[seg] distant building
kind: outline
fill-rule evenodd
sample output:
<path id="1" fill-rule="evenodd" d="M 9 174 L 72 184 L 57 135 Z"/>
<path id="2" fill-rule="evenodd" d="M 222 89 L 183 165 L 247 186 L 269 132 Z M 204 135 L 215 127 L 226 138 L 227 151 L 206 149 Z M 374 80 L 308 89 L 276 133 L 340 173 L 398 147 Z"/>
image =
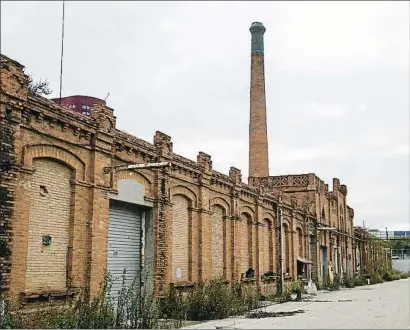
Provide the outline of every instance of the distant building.
<path id="1" fill-rule="evenodd" d="M 375 229 L 371 229 L 370 228 L 369 233 L 376 237 L 384 240 L 384 239 L 396 237 L 410 237 L 410 231 L 388 231 Z"/>
<path id="2" fill-rule="evenodd" d="M 90 111 L 93 104 L 98 104 L 105 105 L 106 103 L 104 100 L 89 96 L 79 95 L 73 95 L 75 96 L 70 96 L 61 98 L 61 105 L 65 106 L 71 109 L 76 112 L 89 116 L 91 113 Z M 60 98 L 56 98 L 52 99 L 52 101 L 58 104 L 60 104 Z"/>

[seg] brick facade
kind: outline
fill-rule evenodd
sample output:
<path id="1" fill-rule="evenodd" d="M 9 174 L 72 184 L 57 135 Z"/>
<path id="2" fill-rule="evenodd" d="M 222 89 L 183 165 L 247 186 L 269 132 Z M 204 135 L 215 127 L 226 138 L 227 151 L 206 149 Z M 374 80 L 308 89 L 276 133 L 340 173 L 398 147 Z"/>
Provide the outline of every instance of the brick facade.
<path id="1" fill-rule="evenodd" d="M 153 242 L 153 283 L 157 293 L 162 294 L 169 283 L 188 285 L 213 278 L 222 277 L 232 282 L 242 281 L 249 267 L 255 270 L 254 284 L 265 294 L 275 294 L 279 282 L 275 278 L 261 279 L 262 275 L 269 272 L 280 274 L 281 238 L 283 242 L 284 273 L 289 269 L 289 278 L 297 279 L 297 257 L 312 260 L 312 279 L 319 280 L 321 271 L 320 246 L 327 246 L 330 252 L 335 244 L 344 258 L 343 272 L 356 270 L 351 256 L 356 254 L 352 240 L 354 211 L 346 204 L 347 188 L 335 178 L 332 192 L 328 192 L 328 186 L 314 174 L 274 177 L 267 174 L 267 141 L 258 146 L 253 164 L 262 164 L 261 169 L 256 169 L 248 184 L 243 183 L 240 169 L 230 167 L 228 176 L 213 170 L 211 156 L 199 151 L 196 162 L 174 153 L 171 137 L 161 132 L 156 132 L 151 144 L 117 129 L 114 111 L 104 104 L 93 104 L 90 117 L 81 115 L 42 97 L 28 93 L 27 78 L 20 64 L 2 55 L 1 82 L 1 118 L 14 132 L 15 173 L 9 179 L 15 182 L 13 196 L 14 203 L 9 218 L 11 226 L 7 230 L 12 236 L 11 268 L 1 266 L 10 296 L 28 297 L 40 293 L 66 294 L 88 286 L 92 293 L 97 293 L 107 265 L 108 220 L 110 197 L 119 195 L 118 180 L 137 181 L 143 188 L 143 201 L 152 208 Z M 264 80 L 260 77 L 252 82 L 256 89 L 251 99 L 251 108 L 256 106 L 256 121 L 263 120 L 256 125 L 263 141 L 266 131 L 266 111 L 264 95 Z M 170 162 L 170 168 L 108 171 L 103 169 L 128 164 L 160 162 Z M 256 39 L 253 69 L 261 65 L 261 39 Z M 48 247 L 40 244 L 43 235 L 51 235 L 53 243 Z M 284 231 L 281 237 L 279 210 L 283 212 Z"/>
<path id="2" fill-rule="evenodd" d="M 52 160 L 41 158 L 35 158 L 33 165 L 34 171 L 29 182 L 30 200 L 28 244 L 27 251 L 26 280 L 26 292 L 58 291 L 64 291 L 67 286 L 66 280 L 67 264 L 66 260 L 69 250 L 70 220 L 71 191 L 70 182 L 72 173 L 70 168 Z M 53 242 L 50 246 L 42 245 L 41 239 L 44 234 L 49 236 Z"/>
<path id="3" fill-rule="evenodd" d="M 152 144 L 115 129 L 113 110 L 103 105 L 94 105 L 91 117 L 82 116 L 41 97 L 27 93 L 27 78 L 20 67 L 10 60 L 2 69 L 2 111 L 4 115 L 6 105 L 12 108 L 12 125 L 17 135 L 15 149 L 18 161 L 18 167 L 15 211 L 12 217 L 13 243 L 10 293 L 30 296 L 36 289 L 46 291 L 65 291 L 64 278 L 70 290 L 88 286 L 95 293 L 104 277 L 107 254 L 109 195 L 117 192 L 117 180 L 122 179 L 135 180 L 145 188 L 145 199 L 154 204 L 154 280 L 157 291 L 162 292 L 170 282 L 192 283 L 223 275 L 227 280 L 239 281 L 250 266 L 255 270 L 255 282 L 260 283 L 261 272 L 280 271 L 277 255 L 279 251 L 278 206 L 283 207 L 286 226 L 286 264 L 291 276 L 296 277 L 296 258 L 300 253 L 298 239 L 294 236 L 298 227 L 304 234 L 308 231 L 307 218 L 315 219 L 315 210 L 304 210 L 300 203 L 293 203 L 284 189 L 253 183 L 249 185 L 242 182 L 240 169 L 231 168 L 228 176 L 214 171 L 210 156 L 200 152 L 196 162 L 173 153 L 171 137 L 157 131 Z M 67 263 L 63 265 L 63 247 L 56 247 L 59 265 L 52 287 L 42 287 L 39 279 L 43 274 L 31 272 L 30 260 L 32 254 L 48 248 L 36 246 L 44 234 L 68 239 Z M 144 163 L 170 160 L 172 166 L 168 171 L 143 169 L 136 171 L 122 171 L 105 174 L 102 168 L 124 164 Z M 52 187 L 58 179 L 66 193 L 61 195 Z M 54 233 L 41 223 L 51 220 L 57 225 Z M 27 203 L 34 194 L 42 202 L 38 206 Z M 43 185 L 36 177 L 50 175 Z M 183 275 L 176 279 L 176 270 L 179 266 Z M 45 187 L 49 197 L 39 195 Z M 306 248 L 302 257 L 308 259 Z"/>

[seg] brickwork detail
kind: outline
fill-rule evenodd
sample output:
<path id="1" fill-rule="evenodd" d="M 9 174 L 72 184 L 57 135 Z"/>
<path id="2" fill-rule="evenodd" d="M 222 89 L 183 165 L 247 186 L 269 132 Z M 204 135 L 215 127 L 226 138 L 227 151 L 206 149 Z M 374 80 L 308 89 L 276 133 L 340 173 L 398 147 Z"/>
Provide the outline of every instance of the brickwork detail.
<path id="1" fill-rule="evenodd" d="M 250 98 L 250 114 L 249 137 L 249 177 L 267 177 L 269 173 L 268 146 L 267 131 L 265 84 L 264 59 L 263 50 L 263 36 L 265 29 L 261 23 L 255 22 L 251 27 L 252 40 L 251 61 L 251 75 Z"/>
<path id="2" fill-rule="evenodd" d="M 284 243 L 284 255 L 283 268 L 285 273 L 290 273 L 291 269 L 290 241 L 290 235 L 289 226 L 286 224 L 283 225 Z"/>
<path id="3" fill-rule="evenodd" d="M 26 292 L 59 291 L 64 291 L 67 287 L 66 283 L 67 261 L 67 251 L 69 243 L 69 229 L 71 196 L 70 181 L 72 173 L 69 168 L 52 160 L 44 159 L 36 159 L 34 162 L 35 171 L 32 176 L 31 183 L 31 197 L 30 206 L 28 248 L 26 282 Z M 42 240 L 45 235 L 49 235 L 51 239 L 50 245 L 46 245 Z"/>
<path id="4" fill-rule="evenodd" d="M 212 222 L 212 274 L 213 278 L 221 278 L 224 274 L 224 254 L 225 236 L 224 221 L 223 219 L 224 215 L 224 211 L 221 206 L 216 205 L 213 207 Z"/>
<path id="5" fill-rule="evenodd" d="M 303 232 L 301 228 L 297 228 L 296 230 L 296 234 L 297 242 L 296 248 L 298 252 L 298 256 L 303 257 L 305 257 L 304 250 L 304 245 Z"/>
<path id="6" fill-rule="evenodd" d="M 338 238 L 352 231 L 354 211 L 346 205 L 347 187 L 337 179 L 333 179 L 333 191 L 313 173 L 287 176 L 269 177 L 268 172 L 265 86 L 264 77 L 263 39 L 257 37 L 252 55 L 250 150 L 250 171 L 249 184 L 243 183 L 240 169 L 231 166 L 228 175 L 213 170 L 211 156 L 199 151 L 196 161 L 175 154 L 170 136 L 156 131 L 152 144 L 117 129 L 113 110 L 105 105 L 94 106 L 90 117 L 77 114 L 44 98 L 28 93 L 26 77 L 20 64 L 9 59 L 2 60 L 1 120 L 3 124 L 6 107 L 12 108 L 10 125 L 13 129 L 15 138 L 14 148 L 15 162 L 6 176 L 2 171 L 0 187 L 7 189 L 7 202 L 0 211 L 8 217 L 13 236 L 11 260 L 1 256 L 2 273 L 5 287 L 10 285 L 10 292 L 16 296 L 26 291 L 26 281 L 33 269 L 26 263 L 32 258 L 28 255 L 29 237 L 40 227 L 29 229 L 30 204 L 25 202 L 30 196 L 30 183 L 36 159 L 53 158 L 66 164 L 66 169 L 74 174 L 67 180 L 74 195 L 70 202 L 69 244 L 73 246 L 69 256 L 68 278 L 74 287 L 90 287 L 92 293 L 97 293 L 105 274 L 107 245 L 109 197 L 117 192 L 117 180 L 133 178 L 144 186 L 146 200 L 154 203 L 154 280 L 156 292 L 163 294 L 169 282 L 176 282 L 176 268 L 181 266 L 182 274 L 180 281 L 198 282 L 222 274 L 235 283 L 249 267 L 255 268 L 256 273 L 267 271 L 270 267 L 280 275 L 280 219 L 276 216 L 283 207 L 285 219 L 283 255 L 285 267 L 294 275 L 296 258 L 300 253 L 300 234 L 293 233 L 299 220 L 302 232 L 306 229 L 300 219 L 309 218 L 313 235 L 311 241 L 312 275 L 315 280 L 320 267 L 318 239 L 322 239 L 317 228 L 335 224 Z M 105 173 L 103 167 L 168 160 L 172 165 L 166 170 L 151 169 Z M 267 227 L 262 225 L 265 218 L 269 218 L 273 223 L 269 239 L 269 268 L 266 256 Z M 341 240 L 344 254 L 347 259 L 353 250 L 352 238 Z M 214 212 L 217 204 L 224 209 L 222 231 L 220 213 Z M 2 230 L 1 235 L 11 244 L 11 236 Z M 49 213 L 54 220 L 60 218 L 53 208 Z M 58 175 L 48 179 L 46 189 Z M 328 219 L 320 219 L 323 208 Z M 306 247 L 301 253 L 306 257 L 308 252 Z M 321 243 L 331 245 L 328 238 Z M 262 32 L 259 24 L 255 32 Z M 62 224 L 54 229 L 61 230 Z M 213 275 L 213 268 L 218 269 Z"/>
<path id="7" fill-rule="evenodd" d="M 271 222 L 267 219 L 266 218 L 263 222 L 263 227 L 259 228 L 262 232 L 261 239 L 262 237 L 261 245 L 260 262 L 261 267 L 260 269 L 260 273 L 262 274 L 270 270 L 271 270 L 271 255 L 273 254 L 272 247 Z"/>
<path id="8" fill-rule="evenodd" d="M 190 254 L 188 242 L 189 236 L 189 200 L 185 197 L 181 195 L 177 195 L 172 198 L 173 205 L 172 210 L 173 217 L 172 222 L 172 282 L 183 281 L 189 281 L 189 272 L 188 257 Z M 182 277 L 177 278 L 176 274 L 180 269 L 182 272 Z"/>
<path id="9" fill-rule="evenodd" d="M 240 250 L 241 258 L 240 269 L 240 273 L 243 273 L 247 271 L 250 266 L 251 268 L 250 259 L 250 255 L 251 251 L 249 249 L 249 222 L 251 222 L 251 218 L 248 214 L 242 213 L 241 216 L 240 229 L 241 227 L 241 243 Z"/>
<path id="10" fill-rule="evenodd" d="M 12 115 L 11 113 L 12 109 L 2 106 L 0 116 L 0 295 L 4 291 L 9 289 L 10 282 L 11 264 L 12 229 L 12 224 L 11 220 L 13 209 L 13 203 L 17 178 L 15 166 L 14 139 L 14 133 L 11 119 Z"/>

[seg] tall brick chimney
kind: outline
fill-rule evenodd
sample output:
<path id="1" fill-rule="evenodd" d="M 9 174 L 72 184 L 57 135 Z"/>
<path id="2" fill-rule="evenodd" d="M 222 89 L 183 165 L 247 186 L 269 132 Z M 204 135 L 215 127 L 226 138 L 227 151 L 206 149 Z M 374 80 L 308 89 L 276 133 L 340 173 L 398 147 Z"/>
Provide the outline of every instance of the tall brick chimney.
<path id="1" fill-rule="evenodd" d="M 263 36 L 266 30 L 262 23 L 258 22 L 253 22 L 250 28 L 252 37 L 251 46 L 251 75 L 250 98 L 250 113 L 249 136 L 249 177 L 269 177 L 268 152 L 267 127 L 266 112 L 265 85 L 264 62 L 264 49 Z"/>

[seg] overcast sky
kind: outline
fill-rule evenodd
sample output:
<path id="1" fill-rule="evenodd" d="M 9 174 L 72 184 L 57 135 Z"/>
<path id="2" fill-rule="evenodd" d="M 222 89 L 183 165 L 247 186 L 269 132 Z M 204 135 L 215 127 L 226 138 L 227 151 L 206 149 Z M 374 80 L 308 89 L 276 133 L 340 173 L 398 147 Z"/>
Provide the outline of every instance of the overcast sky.
<path id="1" fill-rule="evenodd" d="M 81 94 L 104 98 L 110 93 L 107 102 L 117 117 L 117 127 L 151 142 L 155 131 L 159 130 L 172 136 L 175 152 L 194 160 L 199 150 L 212 155 L 214 169 L 227 174 L 230 166 L 239 167 L 246 181 L 248 169 L 248 140 L 251 22 L 261 20 L 267 29 L 265 36 L 265 57 L 270 167 L 270 175 L 308 173 L 313 172 L 331 186 L 333 177 L 338 177 L 348 188 L 348 204 L 355 209 L 355 224 L 381 229 L 397 230 L 409 228 L 409 2 L 118 2 L 68 2 L 66 6 L 63 96 Z M 1 2 L 1 52 L 23 64 L 35 78 L 47 78 L 54 90 L 53 97 L 57 97 L 59 88 L 62 2 L 14 2 Z"/>

